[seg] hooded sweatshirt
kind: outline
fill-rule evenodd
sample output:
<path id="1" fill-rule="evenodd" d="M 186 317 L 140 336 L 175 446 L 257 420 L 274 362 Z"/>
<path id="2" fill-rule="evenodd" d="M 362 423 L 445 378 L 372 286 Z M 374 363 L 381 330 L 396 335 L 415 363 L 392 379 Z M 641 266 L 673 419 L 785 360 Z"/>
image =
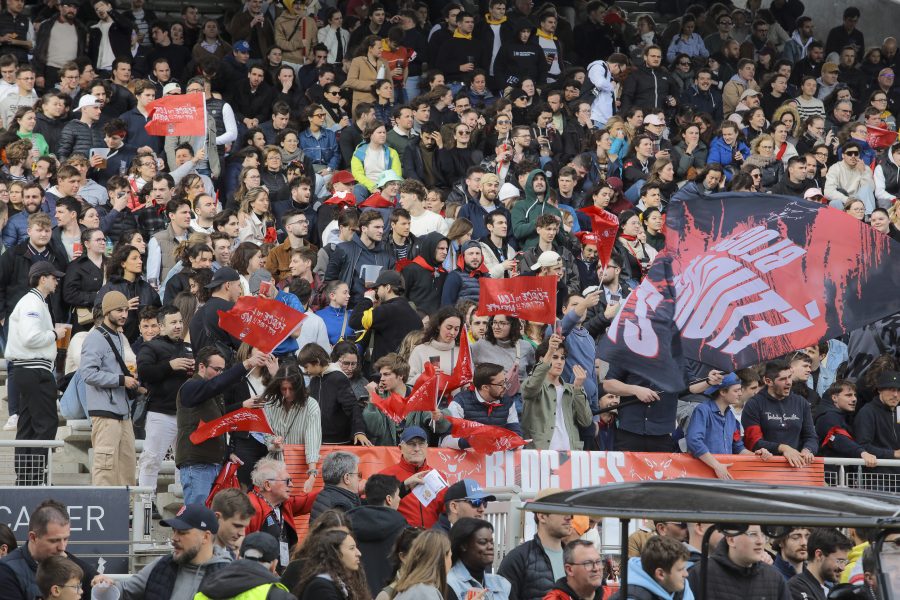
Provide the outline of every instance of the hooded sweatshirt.
<path id="1" fill-rule="evenodd" d="M 264 597 L 268 600 L 286 600 L 297 599 L 279 581 L 278 576 L 272 573 L 261 564 L 252 560 L 240 559 L 212 575 L 203 581 L 195 600 L 226 600 L 261 586 L 268 590 L 267 595 L 261 593 L 259 597 Z"/>
<path id="2" fill-rule="evenodd" d="M 403 269 L 402 273 L 406 287 L 406 298 L 418 308 L 429 313 L 436 311 L 439 307 L 447 274 L 439 261 L 435 257 L 437 245 L 443 240 L 447 242 L 449 248 L 449 239 L 437 232 L 431 232 L 418 239 L 417 255 L 413 261 Z"/>
<path id="3" fill-rule="evenodd" d="M 866 450 L 854 439 L 852 425 L 848 422 L 846 413 L 834 405 L 832 395 L 826 393 L 821 402 L 817 413 L 814 418 L 816 431 L 821 450 L 820 455 L 829 456 L 857 458 Z"/>
<path id="4" fill-rule="evenodd" d="M 384 560 L 390 553 L 397 536 L 408 526 L 406 518 L 395 509 L 385 506 L 370 506 L 364 505 L 349 510 L 346 514 L 352 525 L 355 539 L 362 554 L 362 563 L 368 585 L 373 598 L 388 584 L 392 569 L 390 563 Z"/>
<path id="5" fill-rule="evenodd" d="M 223 564 L 231 562 L 229 558 L 215 552 L 212 557 L 204 563 L 199 565 L 190 563 L 178 566 L 176 578 L 171 593 L 171 598 L 193 598 L 198 591 L 210 566 Z M 144 598 L 148 581 L 152 572 L 159 562 L 171 555 L 167 555 L 158 558 L 143 568 L 140 572 L 124 581 L 117 584 L 124 600 L 132 598 Z"/>
<path id="6" fill-rule="evenodd" d="M 546 201 L 549 191 L 549 186 L 543 194 L 543 199 L 538 199 L 533 186 L 533 180 L 538 175 L 546 176 L 542 170 L 536 169 L 529 173 L 525 185 L 525 197 L 512 207 L 512 232 L 520 244 L 520 249 L 524 250 L 537 244 L 538 238 L 536 231 L 536 222 L 538 217 L 543 214 L 552 214 L 561 220 L 561 214 L 560 210 Z"/>
<path id="7" fill-rule="evenodd" d="M 457 259 L 457 268 L 448 274 L 443 288 L 441 300 L 441 305 L 451 305 L 460 300 L 471 300 L 478 301 L 480 285 L 479 280 L 483 277 L 490 277 L 482 255 L 481 261 L 477 267 L 472 269 L 465 263 L 464 254 L 469 248 L 476 248 L 481 252 L 481 244 L 475 240 L 470 240 L 463 245 Z"/>
<path id="8" fill-rule="evenodd" d="M 694 597 L 689 584 L 685 579 L 685 586 L 683 591 L 678 593 L 669 593 L 654 579 L 644 571 L 639 557 L 633 557 L 628 560 L 628 582 L 629 592 L 632 587 L 637 587 L 642 588 L 650 592 L 657 598 L 671 600 L 693 600 Z M 621 592 L 613 597 L 617 599 L 621 599 Z M 633 596 L 629 593 L 625 597 L 632 598 Z"/>

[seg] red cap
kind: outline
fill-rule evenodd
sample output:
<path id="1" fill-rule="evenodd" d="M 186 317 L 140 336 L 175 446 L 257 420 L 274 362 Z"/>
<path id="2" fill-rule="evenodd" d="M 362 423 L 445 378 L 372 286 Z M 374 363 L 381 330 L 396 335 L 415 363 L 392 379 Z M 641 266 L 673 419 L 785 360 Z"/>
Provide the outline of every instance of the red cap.
<path id="1" fill-rule="evenodd" d="M 600 241 L 599 238 L 595 233 L 588 231 L 580 231 L 575 234 L 582 246 L 592 245 L 600 247 L 599 246 Z"/>
<path id="2" fill-rule="evenodd" d="M 345 170 L 341 170 L 334 173 L 331 180 L 332 184 L 336 183 L 340 183 L 344 184 L 349 185 L 356 183 L 355 179 L 350 171 Z"/>
<path id="3" fill-rule="evenodd" d="M 614 12 L 607 12 L 603 18 L 603 22 L 608 25 L 618 25 L 623 24 L 627 21 L 619 14 Z"/>

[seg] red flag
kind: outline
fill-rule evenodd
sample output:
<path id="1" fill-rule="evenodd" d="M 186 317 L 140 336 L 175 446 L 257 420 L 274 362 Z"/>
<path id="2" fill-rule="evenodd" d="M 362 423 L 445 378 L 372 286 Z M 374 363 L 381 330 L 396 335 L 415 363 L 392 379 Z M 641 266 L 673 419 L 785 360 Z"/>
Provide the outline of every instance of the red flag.
<path id="1" fill-rule="evenodd" d="M 392 393 L 385 398 L 380 396 L 375 392 L 371 390 L 370 395 L 370 402 L 375 406 L 390 419 L 396 423 L 400 423 L 403 419 L 406 413 L 405 412 L 406 401 L 402 396 L 396 393 Z"/>
<path id="2" fill-rule="evenodd" d="M 592 231 L 598 236 L 598 256 L 600 265 L 606 266 L 612 254 L 613 248 L 615 243 L 619 225 L 618 218 L 612 213 L 604 209 L 593 206 L 589 206 L 578 210 L 590 216 L 592 224 Z"/>
<path id="3" fill-rule="evenodd" d="M 451 435 L 458 438 L 465 438 L 473 449 L 480 454 L 490 454 L 500 451 L 513 450 L 527 444 L 522 437 L 511 431 L 502 427 L 486 425 L 469 420 L 448 416 L 444 416 L 451 424 Z"/>
<path id="4" fill-rule="evenodd" d="M 237 477 L 238 464 L 229 461 L 224 464 L 215 480 L 211 490 L 205 502 L 205 507 L 210 508 L 213 500 L 216 494 L 225 489 L 236 488 L 240 488 L 240 483 Z"/>
<path id="5" fill-rule="evenodd" d="M 153 101 L 147 105 L 148 119 L 145 127 L 148 134 L 160 136 L 205 136 L 207 131 L 205 104 L 205 98 L 202 92 L 188 94 L 168 95 Z"/>
<path id="6" fill-rule="evenodd" d="M 867 142 L 872 148 L 879 149 L 888 148 L 894 143 L 898 141 L 898 132 L 887 129 L 877 127 L 867 126 Z"/>
<path id="7" fill-rule="evenodd" d="M 417 382 L 418 387 L 412 391 L 406 399 L 406 404 L 404 410 L 404 416 L 416 411 L 420 411 L 431 412 L 437 409 L 438 399 L 437 395 L 442 392 L 440 387 L 442 380 L 446 380 L 446 376 L 441 374 L 436 374 L 423 380 L 421 376 Z"/>
<path id="8" fill-rule="evenodd" d="M 270 353 L 289 336 L 305 317 L 304 314 L 276 300 L 254 296 L 240 297 L 230 311 L 218 311 L 219 319 L 219 327 L 233 336 L 266 354 Z"/>
<path id="9" fill-rule="evenodd" d="M 273 432 L 262 409 L 240 408 L 208 423 L 201 420 L 196 430 L 191 434 L 189 439 L 193 444 L 197 445 L 228 432 L 243 431 L 273 434 Z"/>
<path id="10" fill-rule="evenodd" d="M 469 386 L 473 380 L 473 365 L 469 345 L 467 331 L 463 328 L 460 335 L 460 339 L 459 356 L 451 374 L 445 382 L 447 390 L 451 392 L 459 388 Z"/>
<path id="11" fill-rule="evenodd" d="M 489 316 L 494 315 L 507 315 L 526 320 L 549 324 L 553 323 L 556 317 L 557 283 L 556 277 L 546 276 L 521 276 L 510 279 L 479 278 L 479 303 L 477 314 Z"/>

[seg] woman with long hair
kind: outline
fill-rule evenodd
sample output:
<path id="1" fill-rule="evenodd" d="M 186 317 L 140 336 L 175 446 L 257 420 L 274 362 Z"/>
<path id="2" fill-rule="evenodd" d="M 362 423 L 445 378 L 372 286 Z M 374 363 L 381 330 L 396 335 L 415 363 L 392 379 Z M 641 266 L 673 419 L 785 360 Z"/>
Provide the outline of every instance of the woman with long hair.
<path id="1" fill-rule="evenodd" d="M 760 107 L 750 108 L 745 114 L 743 120 L 747 125 L 742 131 L 745 141 L 749 144 L 758 136 L 764 133 L 767 127 L 767 122 L 764 110 Z"/>
<path id="2" fill-rule="evenodd" d="M 190 344 L 190 323 L 200 306 L 200 302 L 198 296 L 188 291 L 181 291 L 171 301 L 172 305 L 179 310 L 183 318 L 183 323 L 184 339 L 185 343 Z"/>
<path id="3" fill-rule="evenodd" d="M 308 493 L 314 482 L 321 444 L 321 419 L 318 403 L 308 395 L 303 374 L 297 366 L 292 364 L 285 364 L 278 368 L 263 393 L 266 403 L 264 411 L 274 434 L 266 434 L 265 441 L 268 453 L 278 459 L 282 460 L 284 444 L 303 445 L 308 470 L 312 472 L 304 487 Z"/>
<path id="4" fill-rule="evenodd" d="M 454 306 L 444 306 L 431 316 L 422 343 L 413 348 L 409 358 L 410 370 L 410 375 L 407 381 L 410 385 L 414 384 L 419 376 L 423 372 L 425 363 L 430 361 L 437 369 L 449 375 L 455 366 L 459 355 L 458 340 L 462 323 L 462 317 Z"/>
<path id="5" fill-rule="evenodd" d="M 7 179 L 23 183 L 28 183 L 32 181 L 29 158 L 32 158 L 32 143 L 28 140 L 20 139 L 8 144 L 3 151 L 3 165 L 0 171 Z"/>
<path id="6" fill-rule="evenodd" d="M 668 158 L 660 158 L 654 162 L 653 166 L 650 171 L 650 175 L 647 179 L 645 185 L 653 183 L 660 185 L 663 207 L 667 204 L 669 199 L 678 191 L 678 186 L 673 161 Z"/>
<path id="7" fill-rule="evenodd" d="M 0 139 L 4 145 L 15 139 L 22 139 L 30 141 L 36 154 L 34 158 L 46 155 L 50 153 L 48 143 L 42 134 L 33 131 L 37 122 L 37 114 L 34 108 L 27 106 L 21 106 L 17 110 L 11 122 L 3 139 Z"/>
<path id="8" fill-rule="evenodd" d="M 383 46 L 381 38 L 373 35 L 365 38 L 359 47 L 359 53 L 351 62 L 347 72 L 347 78 L 344 84 L 345 88 L 352 90 L 352 110 L 361 102 L 375 103 L 375 98 L 372 92 L 372 88 L 381 73 L 386 77 L 391 71 L 381 57 Z"/>
<path id="9" fill-rule="evenodd" d="M 406 527 L 397 537 L 393 545 L 391 553 L 388 558 L 389 563 L 391 567 L 391 574 L 388 580 L 389 583 L 376 596 L 375 600 L 393 600 L 397 593 L 395 587 L 398 582 L 397 576 L 400 570 L 407 561 L 411 547 L 414 541 L 423 533 L 423 529 L 416 527 Z"/>
<path id="10" fill-rule="evenodd" d="M 619 215 L 620 226 L 615 248 L 622 260 L 622 274 L 633 290 L 646 273 L 656 256 L 656 250 L 651 246 L 641 241 L 640 237 L 643 233 L 641 222 L 638 214 L 634 211 L 628 210 Z"/>
<path id="11" fill-rule="evenodd" d="M 397 175 L 402 177 L 402 169 L 399 156 L 396 150 L 386 144 L 387 127 L 383 122 L 375 121 L 368 125 L 363 133 L 365 141 L 359 144 L 353 152 L 351 163 L 351 171 L 357 183 L 356 189 L 358 197 L 372 193 L 376 190 L 377 182 L 386 170 L 393 170 Z"/>
<path id="12" fill-rule="evenodd" d="M 797 148 L 789 141 L 789 127 L 785 123 L 775 121 L 772 125 L 770 131 L 774 141 L 775 147 L 775 157 L 782 162 L 783 166 L 786 167 L 789 160 L 793 157 L 798 155 Z"/>
<path id="13" fill-rule="evenodd" d="M 183 178 L 175 188 L 174 197 L 182 197 L 188 200 L 193 205 L 196 198 L 205 192 L 205 187 L 202 179 L 199 174 L 194 173 L 190 173 Z"/>
<path id="14" fill-rule="evenodd" d="M 647 244 L 653 248 L 658 252 L 662 251 L 665 246 L 665 236 L 661 232 L 663 225 L 662 215 L 659 208 L 655 207 L 651 207 L 644 210 L 641 215 L 641 220 L 646 233 Z"/>
<path id="15" fill-rule="evenodd" d="M 250 295 L 249 281 L 252 275 L 264 266 L 264 259 L 260 247 L 253 242 L 248 241 L 240 243 L 231 255 L 230 266 L 238 272 L 243 292 L 243 295 Z"/>
<path id="16" fill-rule="evenodd" d="M 797 141 L 803 134 L 804 128 L 796 106 L 792 103 L 781 104 L 774 112 L 772 119 L 772 123 L 779 122 L 784 123 L 788 130 L 788 141 L 796 145 Z"/>
<path id="17" fill-rule="evenodd" d="M 813 116 L 817 116 L 826 117 L 824 103 L 816 97 L 818 86 L 816 78 L 810 75 L 802 77 L 799 88 L 800 94 L 794 100 L 801 118 L 805 120 Z"/>
<path id="18" fill-rule="evenodd" d="M 708 154 L 708 146 L 700 139 L 700 126 L 692 123 L 686 126 L 681 134 L 681 138 L 673 149 L 673 160 L 675 167 L 675 175 L 680 180 L 693 178 L 692 176 L 702 170 L 706 163 Z"/>
<path id="19" fill-rule="evenodd" d="M 255 188 L 262 185 L 261 172 L 258 167 L 247 166 L 242 168 L 238 175 L 237 181 L 238 185 L 233 197 L 233 202 L 239 206 L 244 197 L 249 189 Z"/>
<path id="20" fill-rule="evenodd" d="M 369 392 L 365 387 L 369 383 L 366 378 L 362 376 L 362 362 L 357 345 L 351 341 L 339 341 L 334 346 L 330 356 L 333 363 L 338 365 L 350 381 L 351 387 L 355 396 L 362 401 L 369 399 Z"/>
<path id="21" fill-rule="evenodd" d="M 472 222 L 465 218 L 457 218 L 451 224 L 446 236 L 450 243 L 447 255 L 443 263 L 444 269 L 448 272 L 456 269 L 457 259 L 463 245 L 472 239 L 472 233 L 474 229 Z"/>
<path id="22" fill-rule="evenodd" d="M 370 600 L 371 596 L 366 583 L 365 573 L 361 567 L 361 554 L 354 539 L 348 532 L 333 530 L 325 533 L 316 539 L 309 550 L 308 560 L 304 563 L 297 585 L 292 591 L 300 600 Z"/>
<path id="23" fill-rule="evenodd" d="M 392 81 L 385 79 L 378 79 L 371 87 L 371 93 L 376 100 L 373 104 L 375 112 L 376 119 L 384 123 L 390 123 L 392 120 L 392 114 L 394 106 L 394 87 Z"/>
<path id="24" fill-rule="evenodd" d="M 829 147 L 829 154 L 832 147 L 838 143 L 832 131 L 826 132 L 825 127 L 826 122 L 824 118 L 815 114 L 803 122 L 804 131 L 796 145 L 797 151 L 801 155 L 811 152 L 817 145 L 824 144 Z"/>
<path id="25" fill-rule="evenodd" d="M 327 533 L 337 531 L 352 534 L 351 524 L 344 511 L 339 509 L 329 509 L 324 511 L 314 520 L 310 522 L 309 529 L 301 542 L 296 545 L 291 553 L 290 560 L 282 576 L 281 582 L 290 589 L 296 588 L 304 566 L 308 563 L 311 550 L 315 547 L 318 540 Z"/>
<path id="26" fill-rule="evenodd" d="M 638 181 L 645 180 L 649 176 L 650 170 L 655 160 L 655 153 L 653 141 L 649 136 L 643 135 L 639 135 L 634 138 L 633 143 L 632 151 L 623 163 L 623 189 L 628 193 L 634 186 Z"/>
<path id="27" fill-rule="evenodd" d="M 393 600 L 443 600 L 447 594 L 447 579 L 452 563 L 451 545 L 446 535 L 441 531 L 432 529 L 422 533 L 413 541 L 406 558 L 397 575 L 396 584 L 392 586 L 397 593 Z"/>
<path id="28" fill-rule="evenodd" d="M 470 590 L 484 591 L 484 600 L 507 600 L 511 592 L 511 584 L 506 578 L 489 572 L 494 556 L 493 526 L 488 521 L 476 518 L 465 517 L 456 521 L 450 531 L 450 539 L 452 566 L 447 576 L 447 585 L 455 594 L 457 598 L 466 598 Z"/>
<path id="29" fill-rule="evenodd" d="M 239 220 L 239 227 L 238 239 L 242 242 L 251 242 L 259 246 L 267 242 L 278 241 L 271 239 L 270 229 L 274 229 L 275 221 L 270 209 L 270 202 L 269 193 L 264 186 L 249 189 L 242 199 L 238 214 Z"/>
<path id="30" fill-rule="evenodd" d="M 506 315 L 495 315 L 490 317 L 485 335 L 471 345 L 471 353 L 474 364 L 491 363 L 502 366 L 506 373 L 508 384 L 505 394 L 513 397 L 517 409 L 521 411 L 521 395 L 519 388 L 521 383 L 534 365 L 534 347 L 527 341 L 522 338 L 522 322 L 517 318 Z"/>
<path id="31" fill-rule="evenodd" d="M 124 326 L 124 334 L 129 341 L 134 341 L 139 336 L 139 314 L 141 309 L 149 306 L 160 307 L 161 303 L 158 294 L 142 277 L 143 261 L 138 249 L 130 245 L 126 245 L 116 248 L 106 265 L 107 282 L 97 293 L 94 307 L 102 304 L 103 297 L 109 292 L 114 290 L 123 293 L 129 301 L 129 309 L 127 319 Z"/>
<path id="32" fill-rule="evenodd" d="M 325 127 L 335 132 L 339 131 L 350 124 L 350 115 L 345 107 L 346 101 L 342 98 L 340 86 L 334 83 L 324 85 L 322 101 L 321 103 L 326 112 Z"/>
<path id="33" fill-rule="evenodd" d="M 179 293 L 190 289 L 189 278 L 194 271 L 201 268 L 210 268 L 213 260 L 213 253 L 211 247 L 204 241 L 193 243 L 189 241 L 180 243 L 175 252 L 181 263 L 177 266 L 181 269 L 176 272 L 170 271 L 162 285 L 163 292 L 160 299 L 168 302 Z"/>

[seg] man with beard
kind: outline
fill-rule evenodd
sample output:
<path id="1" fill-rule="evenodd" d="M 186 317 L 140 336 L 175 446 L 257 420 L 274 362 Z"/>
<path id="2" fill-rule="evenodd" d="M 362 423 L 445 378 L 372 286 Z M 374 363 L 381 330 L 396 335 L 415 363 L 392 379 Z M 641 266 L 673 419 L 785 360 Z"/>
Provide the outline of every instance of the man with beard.
<path id="1" fill-rule="evenodd" d="M 777 552 L 773 565 L 781 574 L 786 582 L 801 572 L 808 557 L 808 541 L 810 534 L 809 528 L 790 528 L 787 533 L 774 540 L 772 546 Z"/>
<path id="2" fill-rule="evenodd" d="M 87 27 L 76 19 L 78 0 L 62 0 L 59 4 L 57 17 L 52 23 L 44 22 L 36 34 L 33 62 L 37 79 L 36 86 L 40 89 L 52 89 L 55 84 L 60 81 L 60 70 L 66 63 L 86 54 L 88 31 Z"/>
<path id="3" fill-rule="evenodd" d="M 811 531 L 808 543 L 809 561 L 803 572 L 792 578 L 788 584 L 793 600 L 826 600 L 826 590 L 835 584 L 839 583 L 841 573 L 846 566 L 848 554 L 853 545 L 851 540 L 834 528 L 818 528 Z"/>
<path id="4" fill-rule="evenodd" d="M 116 585 L 124 598 L 137 599 L 166 598 L 194 598 L 204 577 L 221 569 L 231 562 L 230 558 L 213 550 L 219 526 L 215 513 L 201 504 L 188 504 L 182 508 L 174 518 L 161 521 L 160 525 L 172 528 L 171 537 L 173 552 L 154 560 L 137 574 Z"/>

